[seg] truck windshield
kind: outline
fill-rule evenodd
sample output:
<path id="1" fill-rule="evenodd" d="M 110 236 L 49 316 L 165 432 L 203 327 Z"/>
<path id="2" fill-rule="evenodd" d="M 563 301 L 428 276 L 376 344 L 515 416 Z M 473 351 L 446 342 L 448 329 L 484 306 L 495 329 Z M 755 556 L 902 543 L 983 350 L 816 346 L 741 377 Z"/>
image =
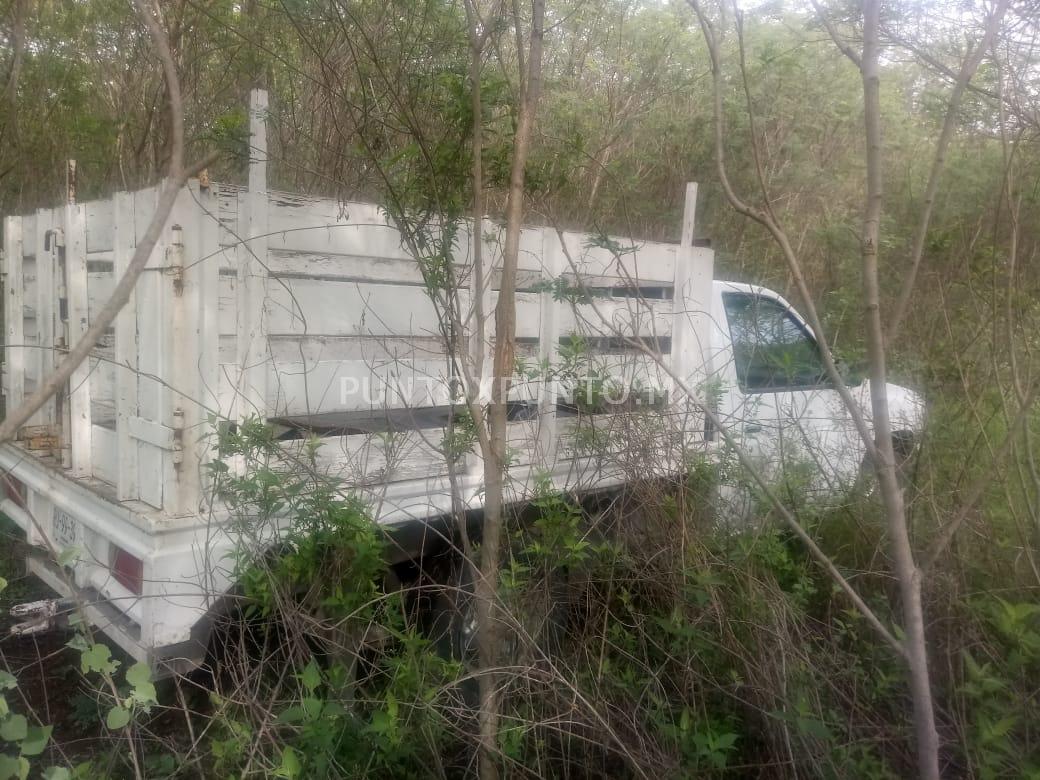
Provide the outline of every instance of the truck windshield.
<path id="1" fill-rule="evenodd" d="M 756 295 L 740 293 L 725 293 L 723 299 L 731 336 L 738 381 L 743 391 L 765 391 L 813 387 L 827 384 L 825 371 L 817 343 L 788 310 L 774 300 Z"/>

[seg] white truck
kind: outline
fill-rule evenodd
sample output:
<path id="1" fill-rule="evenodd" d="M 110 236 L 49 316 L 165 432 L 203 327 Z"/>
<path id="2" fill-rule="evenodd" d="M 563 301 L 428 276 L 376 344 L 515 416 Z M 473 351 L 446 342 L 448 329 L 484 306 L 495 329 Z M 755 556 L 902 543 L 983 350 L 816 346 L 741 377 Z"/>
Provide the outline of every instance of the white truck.
<path id="1" fill-rule="evenodd" d="M 451 363 L 426 278 L 393 222 L 377 206 L 269 191 L 266 184 L 265 95 L 254 92 L 251 114 L 253 158 L 247 188 L 194 180 L 183 189 L 130 303 L 83 369 L 0 452 L 5 491 L 0 510 L 18 524 L 42 554 L 30 556 L 27 567 L 63 597 L 84 599 L 89 620 L 127 653 L 162 673 L 188 669 L 204 658 L 209 615 L 231 583 L 227 512 L 208 490 L 205 465 L 213 456 L 213 429 L 255 414 L 283 433 L 283 447 L 300 447 L 302 435 L 321 437 L 320 463 L 371 505 L 375 522 L 407 531 L 446 516 L 452 510 L 452 484 L 463 507 L 478 512 L 483 502 L 481 458 L 466 454 L 453 481 L 439 444 L 453 398 Z M 576 336 L 613 377 L 664 387 L 671 372 L 705 388 L 734 438 L 770 470 L 792 451 L 817 461 L 828 484 L 855 480 L 865 450 L 836 391 L 825 377 L 813 331 L 781 296 L 765 288 L 713 280 L 713 252 L 693 241 L 694 186 L 689 187 L 681 244 L 643 243 L 530 226 L 522 234 L 517 301 L 517 352 L 532 365 L 556 366 L 562 345 Z M 64 347 L 79 338 L 125 268 L 155 208 L 157 189 L 151 188 L 3 219 L 5 350 L 2 393 L 10 410 L 52 370 Z M 560 490 L 587 492 L 616 487 L 630 477 L 605 456 L 576 449 L 574 407 L 562 402 L 544 374 L 516 382 L 510 431 L 509 500 L 521 503 L 546 474 Z M 469 328 L 478 298 L 486 316 L 484 340 L 471 346 L 486 353 L 493 334 L 501 229 L 488 220 L 481 227 L 485 285 L 475 283 L 468 227 L 456 237 L 454 296 Z M 722 446 L 698 409 L 673 389 L 658 407 L 673 431 L 648 469 L 662 476 L 679 470 L 678 450 L 712 453 Z M 894 429 L 909 437 L 920 429 L 923 406 L 914 392 L 890 387 Z M 44 602 L 19 630 L 43 629 L 55 608 Z M 863 384 L 853 390 L 869 415 L 869 392 Z M 561 285 L 583 290 L 580 296 L 559 295 Z M 629 412 L 597 410 L 603 421 Z M 400 555 L 422 555 L 419 541 Z"/>

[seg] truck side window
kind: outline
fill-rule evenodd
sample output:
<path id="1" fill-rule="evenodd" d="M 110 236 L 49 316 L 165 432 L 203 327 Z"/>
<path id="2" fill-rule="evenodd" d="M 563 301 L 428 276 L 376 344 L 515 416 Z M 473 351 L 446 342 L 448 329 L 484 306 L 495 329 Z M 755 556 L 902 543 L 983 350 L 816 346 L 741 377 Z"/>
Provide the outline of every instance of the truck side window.
<path id="1" fill-rule="evenodd" d="M 816 342 L 799 322 L 782 306 L 773 300 L 755 295 L 736 293 L 724 293 L 723 298 L 730 331 L 738 380 L 743 391 L 764 391 L 822 386 L 828 382 Z"/>

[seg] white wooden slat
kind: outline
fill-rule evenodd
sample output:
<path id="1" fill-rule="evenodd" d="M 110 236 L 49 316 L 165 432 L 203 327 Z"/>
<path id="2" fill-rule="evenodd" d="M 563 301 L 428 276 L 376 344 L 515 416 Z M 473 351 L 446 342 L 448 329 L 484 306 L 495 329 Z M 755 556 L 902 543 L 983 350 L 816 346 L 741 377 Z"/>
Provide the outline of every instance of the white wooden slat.
<path id="1" fill-rule="evenodd" d="M 23 258 L 35 257 L 36 247 L 35 237 L 36 233 L 36 215 L 34 213 L 21 216 L 23 244 L 22 248 Z"/>
<path id="2" fill-rule="evenodd" d="M 404 360 L 438 360 L 444 362 L 448 354 L 443 340 L 440 336 L 422 337 L 413 336 L 393 337 L 347 336 L 343 337 L 321 336 L 271 336 L 270 344 L 272 358 L 276 363 L 287 362 L 307 362 L 352 360 L 382 363 Z"/>
<path id="3" fill-rule="evenodd" d="M 518 292 L 515 297 L 516 305 L 516 337 L 523 339 L 537 339 L 539 335 L 539 327 L 541 308 L 541 294 L 529 292 Z M 494 320 L 494 312 L 498 302 L 499 291 L 492 291 L 490 296 L 491 302 L 490 318 Z"/>
<path id="4" fill-rule="evenodd" d="M 70 348 L 80 342 L 88 327 L 88 280 L 86 254 L 86 211 L 84 206 L 69 204 L 64 211 L 65 253 L 65 282 L 68 312 L 68 340 Z M 92 432 L 91 411 L 91 378 L 90 361 L 84 361 L 73 372 L 69 381 L 69 436 L 72 476 L 77 477 L 91 476 L 91 436 Z"/>
<path id="5" fill-rule="evenodd" d="M 320 254 L 364 256 L 411 261 L 415 260 L 402 244 L 400 232 L 386 221 L 385 216 L 374 205 L 353 203 L 338 204 L 333 201 L 301 198 L 286 202 L 275 197 L 271 201 L 269 246 L 273 250 L 303 252 Z"/>
<path id="6" fill-rule="evenodd" d="M 24 398 L 25 382 L 25 350 L 21 345 L 25 343 L 23 304 L 23 240 L 22 236 L 23 220 L 19 217 L 7 217 L 4 223 L 4 262 L 5 282 L 6 349 L 4 356 L 4 391 L 7 409 L 11 410 L 20 406 Z"/>
<path id="7" fill-rule="evenodd" d="M 337 254 L 291 251 L 273 249 L 269 252 L 268 267 L 272 276 L 281 277 L 309 277 L 322 280 L 356 282 L 378 282 L 426 286 L 418 261 L 412 258 L 384 257 L 370 255 Z M 455 263 L 456 279 L 461 283 L 468 281 L 468 267 L 462 263 Z"/>
<path id="8" fill-rule="evenodd" d="M 672 301 L 629 299 L 596 299 L 594 304 L 583 304 L 564 307 L 561 319 L 561 331 L 563 335 L 580 334 L 587 336 L 634 336 L 663 338 L 670 336 L 672 329 Z"/>
<path id="9" fill-rule="evenodd" d="M 113 405 L 115 399 L 116 367 L 113 361 L 113 350 L 109 347 L 95 349 L 89 359 L 91 383 L 90 390 L 91 402 L 100 401 Z"/>
<path id="10" fill-rule="evenodd" d="M 415 408 L 448 404 L 451 399 L 448 368 L 444 360 L 403 360 L 393 361 L 367 361 L 271 362 L 267 407 L 271 413 L 281 416 L 308 415 L 324 412 L 380 409 Z"/>
<path id="11" fill-rule="evenodd" d="M 116 485 L 118 481 L 118 456 L 117 435 L 115 431 L 98 425 L 94 425 L 91 434 L 91 460 L 93 476 L 112 485 Z"/>
<path id="12" fill-rule="evenodd" d="M 86 210 L 86 252 L 92 253 L 111 250 L 113 246 L 114 205 L 113 199 L 107 199 L 88 202 L 83 204 Z"/>
<path id="13" fill-rule="evenodd" d="M 135 241 L 139 240 L 144 236 L 157 204 L 161 184 L 131 193 L 134 200 L 134 225 Z M 164 253 L 159 252 L 153 252 L 146 268 L 159 268 L 165 261 Z"/>
<path id="14" fill-rule="evenodd" d="M 129 421 L 129 433 L 132 438 L 161 450 L 173 450 L 176 439 L 175 429 L 152 420 L 139 417 L 130 417 Z"/>
<path id="15" fill-rule="evenodd" d="M 163 411 L 166 395 L 163 385 L 166 350 L 166 323 L 170 321 L 168 287 L 171 283 L 163 270 L 169 238 L 167 228 L 162 233 L 149 259 L 145 270 L 137 285 L 136 325 L 138 337 L 137 407 L 139 417 L 160 424 L 164 421 Z M 167 471 L 167 452 L 147 441 L 135 440 L 137 450 L 139 498 L 155 508 L 162 508 L 165 485 L 173 481 Z M 135 245 L 142 238 L 156 207 L 157 189 L 151 188 L 134 193 Z"/>
<path id="16" fill-rule="evenodd" d="M 238 331 L 237 315 L 238 297 L 238 276 L 221 273 L 213 282 L 212 293 L 217 296 L 217 319 L 215 326 L 221 336 L 236 336 Z"/>
<path id="17" fill-rule="evenodd" d="M 431 478 L 447 473 L 447 464 L 437 449 L 444 433 L 439 428 L 420 431 L 403 431 L 392 434 L 362 434 L 324 438 L 317 454 L 317 467 L 319 471 L 342 479 L 348 484 L 361 485 L 411 479 Z M 287 453 L 300 454 L 305 443 L 294 441 L 282 444 Z"/>
<path id="18" fill-rule="evenodd" d="M 564 270 L 585 277 L 608 276 L 646 280 L 670 280 L 674 279 L 677 247 L 671 244 L 639 241 L 624 237 L 612 236 L 608 239 L 620 250 L 616 252 L 600 246 L 593 245 L 588 234 L 564 231 L 562 235 L 567 258 L 564 262 Z"/>
<path id="19" fill-rule="evenodd" d="M 117 475 L 116 485 L 119 501 L 139 499 L 138 474 L 138 446 L 130 437 L 129 418 L 138 416 L 138 383 L 137 296 L 133 291 L 129 300 L 115 320 L 114 362 L 118 365 L 115 379 Z M 113 275 L 118 278 L 124 273 L 132 257 L 136 242 L 134 210 L 134 198 L 131 194 L 119 192 L 114 197 L 113 240 Z"/>
<path id="20" fill-rule="evenodd" d="M 93 272 L 88 269 L 87 280 L 88 314 L 89 321 L 92 321 L 97 314 L 110 298 L 117 282 L 114 272 Z"/>
<path id="21" fill-rule="evenodd" d="M 273 335 L 292 334 L 347 336 L 437 336 L 440 332 L 437 312 L 425 288 L 384 284 L 364 284 L 304 279 L 271 280 L 267 305 L 268 333 Z M 461 291 L 463 311 L 468 308 L 468 291 Z"/>

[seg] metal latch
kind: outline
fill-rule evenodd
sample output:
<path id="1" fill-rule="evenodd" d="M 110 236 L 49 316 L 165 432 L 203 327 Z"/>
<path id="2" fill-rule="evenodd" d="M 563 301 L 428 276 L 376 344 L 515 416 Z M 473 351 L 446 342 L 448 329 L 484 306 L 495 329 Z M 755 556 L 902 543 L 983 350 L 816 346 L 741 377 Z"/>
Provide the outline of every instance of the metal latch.
<path id="1" fill-rule="evenodd" d="M 179 408 L 175 408 L 173 416 L 172 426 L 173 430 L 173 440 L 172 459 L 175 466 L 179 466 L 182 462 L 183 458 L 184 415 L 183 410 Z"/>
<path id="2" fill-rule="evenodd" d="M 181 225 L 173 225 L 171 245 L 167 249 L 167 260 L 166 271 L 172 277 L 175 295 L 181 295 L 183 291 L 183 275 L 184 271 L 183 260 L 184 254 L 183 233 Z"/>
<path id="3" fill-rule="evenodd" d="M 53 628 L 68 626 L 68 615 L 75 606 L 73 600 L 66 598 L 56 598 L 24 603 L 13 606 L 10 610 L 10 616 L 28 618 L 22 622 L 11 626 L 10 631 L 11 635 L 26 635 L 42 633 Z"/>

